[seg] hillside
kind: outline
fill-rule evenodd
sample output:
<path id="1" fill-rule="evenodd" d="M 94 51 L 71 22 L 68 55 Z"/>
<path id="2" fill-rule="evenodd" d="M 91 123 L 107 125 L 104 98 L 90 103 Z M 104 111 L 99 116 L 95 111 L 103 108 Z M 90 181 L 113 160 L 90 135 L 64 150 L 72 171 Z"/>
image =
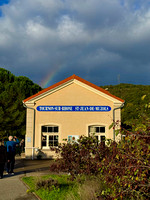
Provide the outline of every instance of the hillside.
<path id="1" fill-rule="evenodd" d="M 41 90 L 41 87 L 36 84 L 34 84 L 31 80 L 26 77 L 21 76 L 17 77 L 15 76 L 10 72 L 2 68 L 0 68 L 0 137 L 3 137 L 4 139 L 9 135 L 15 135 L 21 137 L 23 137 L 25 133 L 25 126 L 26 112 L 24 106 L 23 108 L 22 100 L 36 93 Z"/>
<path id="2" fill-rule="evenodd" d="M 127 125 L 131 125 L 141 120 L 145 117 L 150 117 L 150 86 L 148 85 L 142 85 L 124 84 L 120 84 L 111 86 L 113 85 L 102 86 L 102 88 L 106 89 L 111 93 L 125 100 L 125 105 L 122 110 L 122 122 L 127 128 Z"/>

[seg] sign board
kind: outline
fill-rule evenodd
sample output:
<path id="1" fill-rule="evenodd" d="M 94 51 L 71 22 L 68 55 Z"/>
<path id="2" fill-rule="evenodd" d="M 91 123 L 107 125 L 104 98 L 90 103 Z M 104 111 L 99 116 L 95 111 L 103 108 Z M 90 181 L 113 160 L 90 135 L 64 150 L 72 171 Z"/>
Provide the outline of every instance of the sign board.
<path id="1" fill-rule="evenodd" d="M 109 106 L 44 106 L 42 105 L 37 107 L 37 111 L 42 111 L 53 112 L 51 111 L 56 112 L 107 112 L 111 110 L 111 107 Z"/>
<path id="2" fill-rule="evenodd" d="M 76 143 L 74 142 L 78 143 L 79 135 L 68 135 L 68 143 Z"/>
<path id="3" fill-rule="evenodd" d="M 27 142 L 31 143 L 29 142 L 31 142 L 31 137 L 27 137 Z"/>

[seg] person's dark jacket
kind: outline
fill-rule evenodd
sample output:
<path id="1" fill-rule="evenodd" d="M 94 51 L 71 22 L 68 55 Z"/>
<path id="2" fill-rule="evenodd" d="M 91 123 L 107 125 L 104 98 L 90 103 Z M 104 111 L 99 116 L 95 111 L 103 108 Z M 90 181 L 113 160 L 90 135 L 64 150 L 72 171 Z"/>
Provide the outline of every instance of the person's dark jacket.
<path id="1" fill-rule="evenodd" d="M 0 164 L 5 163 L 7 160 L 7 154 L 6 147 L 2 145 L 0 147 Z"/>
<path id="2" fill-rule="evenodd" d="M 6 142 L 7 150 L 8 153 L 14 153 L 15 155 L 16 149 L 16 144 L 19 144 L 19 140 L 17 138 L 16 141 L 8 141 Z"/>

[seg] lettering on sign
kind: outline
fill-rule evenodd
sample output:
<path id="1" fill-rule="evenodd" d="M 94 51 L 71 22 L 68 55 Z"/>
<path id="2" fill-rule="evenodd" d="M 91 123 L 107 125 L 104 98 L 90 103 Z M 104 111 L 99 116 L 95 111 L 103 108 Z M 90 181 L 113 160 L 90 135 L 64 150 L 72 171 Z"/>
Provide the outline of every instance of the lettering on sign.
<path id="1" fill-rule="evenodd" d="M 37 109 L 39 111 L 46 111 L 51 112 L 49 111 L 58 112 L 107 112 L 111 110 L 111 107 L 109 106 L 46 106 L 40 105 L 42 106 L 38 106 Z"/>

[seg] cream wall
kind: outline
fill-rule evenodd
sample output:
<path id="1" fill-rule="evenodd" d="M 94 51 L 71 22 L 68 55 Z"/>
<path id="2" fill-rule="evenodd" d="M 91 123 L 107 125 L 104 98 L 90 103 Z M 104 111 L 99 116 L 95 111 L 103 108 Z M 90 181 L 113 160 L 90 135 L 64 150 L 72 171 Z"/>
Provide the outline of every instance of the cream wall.
<path id="1" fill-rule="evenodd" d="M 55 91 L 48 95 L 43 98 L 39 98 L 38 100 L 34 101 L 35 117 L 35 147 L 41 148 L 41 125 L 59 125 L 59 143 L 62 143 L 64 139 L 68 137 L 68 135 L 84 135 L 88 136 L 88 126 L 93 125 L 102 125 L 106 126 L 106 132 L 105 134 L 106 138 L 110 138 L 113 139 L 113 129 L 109 130 L 109 126 L 113 123 L 113 109 L 119 105 L 119 103 L 114 106 L 114 102 L 108 98 L 106 98 L 78 84 L 73 83 L 67 86 Z M 37 106 L 42 106 L 40 105 L 49 106 L 69 106 L 69 105 L 73 106 L 77 105 L 78 106 L 107 106 L 111 106 L 111 111 L 107 112 L 62 112 L 36 111 Z M 33 110 L 28 109 L 27 116 L 27 132 L 26 137 L 32 137 L 33 129 L 33 118 L 30 116 L 33 116 Z M 120 110 L 116 110 L 116 118 L 120 121 Z M 27 144 L 26 143 L 26 147 L 32 146 L 32 142 Z M 50 151 L 42 150 L 46 153 L 50 155 Z M 28 148 L 26 152 L 29 152 Z"/>
<path id="2" fill-rule="evenodd" d="M 36 111 L 36 125 L 35 129 L 36 135 L 36 143 L 40 148 L 41 144 L 41 126 L 44 125 L 57 125 L 60 127 L 60 131 L 59 142 L 62 142 L 63 139 L 67 138 L 68 135 L 88 135 L 88 131 L 87 127 L 90 125 L 105 125 L 108 127 L 112 122 L 112 110 L 109 112 L 48 112 Z M 97 105 L 109 105 L 112 109 L 113 107 L 113 103 L 109 100 L 102 97 L 74 83 L 70 85 L 36 102 L 36 107 L 42 105 Z M 108 137 L 111 137 L 112 133 L 111 134 L 112 130 L 108 131 L 108 129 L 106 133 Z"/>

